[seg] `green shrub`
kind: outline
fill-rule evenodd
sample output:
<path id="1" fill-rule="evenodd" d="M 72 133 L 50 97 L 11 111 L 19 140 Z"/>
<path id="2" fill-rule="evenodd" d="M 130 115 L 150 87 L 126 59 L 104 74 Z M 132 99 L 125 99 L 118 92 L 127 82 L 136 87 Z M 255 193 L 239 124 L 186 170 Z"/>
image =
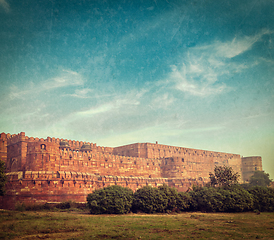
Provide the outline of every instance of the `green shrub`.
<path id="1" fill-rule="evenodd" d="M 248 211 L 253 209 L 253 198 L 251 194 L 247 191 L 238 185 L 233 185 L 228 187 L 221 187 L 217 188 L 211 187 L 194 187 L 193 191 L 190 192 L 191 200 L 190 205 L 190 209 L 193 211 L 217 212 L 239 212 Z"/>
<path id="2" fill-rule="evenodd" d="M 248 190 L 251 195 L 253 196 L 254 204 L 254 209 L 263 212 L 267 211 L 269 212 L 273 212 L 274 210 L 274 189 L 265 187 L 264 187 L 257 186 L 253 187 Z"/>
<path id="3" fill-rule="evenodd" d="M 203 187 L 201 188 L 197 188 L 190 192 L 191 200 L 191 207 L 190 209 L 194 211 L 213 212 L 218 212 L 223 211 L 224 206 L 223 205 L 224 198 L 222 194 L 219 193 L 217 188 L 211 187 Z"/>
<path id="4" fill-rule="evenodd" d="M 224 198 L 223 203 L 223 211 L 228 212 L 238 212 L 249 211 L 253 209 L 253 196 L 246 190 L 240 186 L 238 185 L 233 185 L 233 186 L 226 188 L 220 188 L 219 187 L 218 192 L 223 195 Z"/>
<path id="5" fill-rule="evenodd" d="M 177 203 L 176 201 L 176 206 L 179 212 L 180 211 L 186 211 L 190 209 L 190 207 L 191 199 L 192 199 L 189 193 L 187 192 L 179 192 L 178 194 Z"/>
<path id="6" fill-rule="evenodd" d="M 159 188 L 155 188 L 150 186 L 146 186 L 139 189 L 134 193 L 134 197 L 132 205 L 132 211 L 135 212 L 153 213 L 157 213 L 164 212 L 167 208 L 168 204 L 168 200 L 167 196 L 163 193 L 165 189 L 160 190 Z"/>
<path id="7" fill-rule="evenodd" d="M 26 207 L 24 201 L 23 203 L 17 202 L 16 202 L 15 206 L 15 210 L 18 211 L 26 211 Z"/>
<path id="8" fill-rule="evenodd" d="M 36 204 L 32 203 L 32 204 L 29 203 L 28 205 L 27 203 L 25 207 L 26 211 L 35 211 L 44 210 L 45 208 L 45 204 Z"/>
<path id="9" fill-rule="evenodd" d="M 177 202 L 179 199 L 179 197 L 177 189 L 170 187 L 165 184 L 159 187 L 158 186 L 158 191 L 159 189 L 160 193 L 167 203 L 167 204 L 164 209 L 165 212 L 176 211 L 177 209 Z"/>
<path id="10" fill-rule="evenodd" d="M 62 202 L 57 204 L 55 207 L 59 209 L 70 209 L 71 208 L 73 203 L 70 201 L 65 201 L 67 202 Z"/>
<path id="11" fill-rule="evenodd" d="M 87 195 L 87 204 L 89 209 L 92 214 L 122 214 L 127 213 L 130 211 L 132 204 L 133 196 L 133 192 L 131 189 L 116 185 L 114 185 L 102 189 L 96 190 L 92 193 Z"/>

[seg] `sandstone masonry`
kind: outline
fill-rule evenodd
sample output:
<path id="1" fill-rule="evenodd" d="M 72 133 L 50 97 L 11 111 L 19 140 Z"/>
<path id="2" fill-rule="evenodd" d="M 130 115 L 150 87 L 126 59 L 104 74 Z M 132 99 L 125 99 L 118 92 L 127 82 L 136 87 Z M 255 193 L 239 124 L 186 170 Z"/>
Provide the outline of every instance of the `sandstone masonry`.
<path id="1" fill-rule="evenodd" d="M 231 166 L 235 172 L 239 173 L 241 182 L 247 181 L 255 170 L 262 170 L 262 162 L 261 157 L 252 157 L 242 158 L 237 154 L 216 152 L 149 143 L 137 143 L 114 148 L 98 146 L 94 143 L 55 138 L 42 139 L 25 136 L 24 131 L 19 134 L 9 134 L 1 133 L 0 140 L 0 158 L 5 162 L 8 179 L 6 186 L 7 192 L 6 196 L 0 198 L 1 208 L 13 208 L 16 202 L 35 203 L 57 202 L 68 201 L 85 202 L 87 194 L 97 189 L 116 184 L 136 190 L 146 185 L 157 186 L 164 184 L 174 187 L 181 191 L 185 191 L 194 184 L 203 185 L 209 181 L 209 172 L 213 172 L 215 166 L 222 165 Z"/>

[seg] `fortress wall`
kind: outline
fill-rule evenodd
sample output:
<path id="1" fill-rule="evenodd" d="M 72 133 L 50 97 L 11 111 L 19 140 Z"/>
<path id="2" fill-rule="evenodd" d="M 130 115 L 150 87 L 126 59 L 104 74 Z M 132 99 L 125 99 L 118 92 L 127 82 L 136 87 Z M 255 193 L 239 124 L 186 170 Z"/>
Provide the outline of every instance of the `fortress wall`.
<path id="1" fill-rule="evenodd" d="M 174 187 L 179 191 L 185 192 L 193 186 L 193 185 L 198 186 L 205 186 L 205 185 L 207 182 L 208 181 L 202 178 L 169 178 L 168 181 L 168 186 L 173 187 Z"/>
<path id="2" fill-rule="evenodd" d="M 140 150 L 140 144 L 138 143 L 134 143 L 136 144 L 132 144 L 118 147 L 113 148 L 113 152 L 112 153 L 116 155 L 137 157 L 141 157 Z M 142 157 L 144 157 L 143 155 Z"/>
<path id="3" fill-rule="evenodd" d="M 241 157 L 237 154 L 233 154 L 217 152 L 201 150 L 161 145 L 158 144 L 159 148 L 155 148 L 155 144 L 150 144 L 149 148 L 151 149 L 150 151 L 154 154 L 162 156 L 167 155 L 163 159 L 167 158 L 168 161 L 163 165 L 164 177 L 185 177 L 190 176 L 194 178 L 198 178 L 200 177 L 204 178 L 208 178 L 209 172 L 213 172 L 215 166 L 222 166 L 224 165 L 232 167 L 234 171 L 240 173 L 240 182 L 241 180 Z"/>
<path id="4" fill-rule="evenodd" d="M 164 158 L 163 160 L 162 171 L 162 175 L 163 177 L 172 178 L 186 178 L 201 179 L 201 178 L 209 180 L 208 176 L 210 171 L 213 172 L 214 168 L 214 164 L 213 162 L 209 160 L 205 161 L 200 161 L 200 159 L 194 157 L 193 159 L 189 159 L 187 155 L 183 158 L 179 157 L 174 157 Z"/>
<path id="5" fill-rule="evenodd" d="M 59 149 L 59 144 L 54 141 L 50 141 L 42 139 L 30 139 L 27 144 L 26 159 L 26 163 L 23 169 L 18 164 L 18 167 L 13 167 L 13 171 L 21 171 L 22 169 L 29 171 L 65 171 L 86 172 L 95 173 L 103 175 L 116 175 L 152 177 L 160 177 L 160 165 L 161 161 L 153 159 L 148 159 L 129 157 L 107 154 L 101 152 L 72 150 L 68 148 Z M 11 158 L 20 157 L 20 149 L 19 145 L 14 145 L 10 152 L 15 156 L 11 156 Z"/>
<path id="6" fill-rule="evenodd" d="M 9 199 L 13 204 L 17 201 L 36 202 L 64 201 L 69 200 L 84 202 L 86 195 L 96 189 L 115 184 L 129 187 L 134 190 L 146 185 L 156 186 L 166 183 L 170 186 L 176 187 L 179 191 L 185 191 L 194 184 L 204 185 L 209 179 L 209 172 L 213 172 L 215 166 L 231 166 L 233 170 L 240 173 L 243 165 L 243 172 L 249 173 L 262 168 L 261 157 L 240 158 L 241 155 L 200 150 L 150 143 L 137 143 L 115 148 L 102 147 L 92 143 L 56 138 L 38 138 L 28 137 L 23 133 L 10 135 L 2 133 L 0 137 L 0 156 L 6 157 L 7 169 L 9 177 L 7 188 L 9 194 L 3 199 Z M 64 141 L 68 143 L 60 145 Z M 9 200 L 3 200 L 6 204 Z"/>
<path id="7" fill-rule="evenodd" d="M 125 156 L 129 156 L 131 154 L 138 156 L 142 156 L 145 158 L 149 158 L 156 159 L 161 158 L 162 172 L 162 177 L 179 178 L 183 177 L 204 178 L 208 178 L 209 172 L 213 172 L 216 165 L 224 165 L 231 166 L 236 173 L 237 171 L 240 175 L 240 182 L 242 178 L 241 169 L 241 157 L 237 154 L 233 154 L 209 151 L 194 149 L 179 147 L 158 144 L 148 143 L 138 143 L 114 148 L 113 153 Z"/>
<path id="8" fill-rule="evenodd" d="M 12 141 L 15 142 L 19 141 L 20 137 L 20 136 L 24 136 L 24 141 L 31 142 L 47 142 L 56 143 L 58 146 L 59 148 L 60 142 L 64 141 L 69 143 L 70 149 L 76 151 L 80 151 L 83 144 L 89 144 L 92 150 L 94 151 L 98 151 L 106 153 L 112 153 L 113 149 L 114 148 L 109 147 L 105 147 L 99 146 L 98 147 L 96 143 L 85 142 L 81 141 L 70 140 L 61 138 L 48 137 L 45 139 L 41 138 L 37 138 L 25 136 L 25 134 L 24 132 L 20 132 L 22 133 L 12 135 Z"/>
<path id="9" fill-rule="evenodd" d="M 102 175 L 120 175 L 127 176 L 160 177 L 160 161 L 153 159 L 147 159 L 121 156 L 108 154 L 98 153 L 93 154 L 92 152 L 82 152 L 66 151 L 62 151 L 60 158 L 60 164 L 59 170 L 64 171 L 70 171 L 72 170 L 82 172 L 96 173 Z"/>
<path id="10" fill-rule="evenodd" d="M 262 166 L 262 158 L 259 156 L 254 156 L 250 157 L 242 157 L 242 170 L 243 180 L 244 182 L 248 182 L 249 181 L 251 176 L 253 175 L 255 171 L 263 171 Z"/>
<path id="11" fill-rule="evenodd" d="M 232 166 L 235 171 L 241 173 L 241 160 L 239 155 L 208 151 L 148 143 L 140 143 L 132 144 L 116 148 L 110 148 L 106 151 L 107 148 L 101 147 L 97 147 L 96 144 L 88 143 L 91 147 L 92 151 L 83 151 L 79 150 L 86 142 L 73 141 L 65 139 L 52 138 L 42 139 L 25 137 L 24 132 L 13 136 L 9 140 L 11 144 L 8 159 L 10 158 L 9 171 L 31 170 L 38 171 L 66 171 L 89 172 L 104 175 L 121 175 L 130 176 L 183 178 L 181 177 L 208 178 L 208 173 L 213 171 L 215 165 L 227 165 Z M 69 143 L 69 148 L 59 149 L 61 140 Z M 121 155 L 111 155 L 108 151 Z M 168 160 L 163 162 L 163 158 L 171 158 Z M 141 155 L 148 158 L 140 158 Z M 134 156 L 124 156 L 132 154 Z M 161 157 L 162 159 L 156 158 Z"/>
<path id="12" fill-rule="evenodd" d="M 22 203 L 23 201 L 26 205 L 31 204 L 42 204 L 48 202 L 62 202 L 71 200 L 78 202 L 86 202 L 86 198 L 88 194 L 97 189 L 113 185 L 119 185 L 130 188 L 134 191 L 144 186 L 149 185 L 156 187 L 164 184 L 168 184 L 168 180 L 163 178 L 145 178 L 117 176 L 102 176 L 84 173 L 68 172 L 64 172 L 60 171 L 56 172 L 40 171 L 28 171 L 26 172 L 16 172 L 8 173 L 7 192 L 5 196 L 0 198 L 0 204 L 1 208 L 13 208 L 17 202 Z"/>

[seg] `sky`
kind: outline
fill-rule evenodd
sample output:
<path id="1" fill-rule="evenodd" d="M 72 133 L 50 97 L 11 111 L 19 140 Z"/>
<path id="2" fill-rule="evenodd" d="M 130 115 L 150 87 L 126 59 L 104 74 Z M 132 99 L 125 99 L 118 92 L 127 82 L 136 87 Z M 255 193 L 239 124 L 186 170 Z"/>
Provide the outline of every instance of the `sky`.
<path id="1" fill-rule="evenodd" d="M 139 142 L 148 142 L 199 149 L 239 154 L 243 156 L 262 156 L 264 170 L 274 179 L 274 0 L 144 0 L 102 0 L 98 1 L 92 0 L 0 0 L 0 132 L 15 134 L 25 132 L 27 136 L 43 138 L 52 137 L 91 142 L 101 146 L 114 147 Z"/>

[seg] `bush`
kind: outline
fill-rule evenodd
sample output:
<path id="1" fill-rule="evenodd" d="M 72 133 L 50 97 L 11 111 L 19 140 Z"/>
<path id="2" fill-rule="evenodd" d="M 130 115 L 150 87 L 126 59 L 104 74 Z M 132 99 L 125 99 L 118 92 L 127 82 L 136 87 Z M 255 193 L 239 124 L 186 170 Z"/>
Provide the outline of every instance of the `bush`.
<path id="1" fill-rule="evenodd" d="M 164 193 L 165 189 L 160 190 L 159 188 L 155 188 L 150 186 L 146 186 L 139 189 L 134 193 L 134 197 L 132 205 L 132 211 L 134 212 L 138 212 L 140 211 L 146 213 L 156 213 L 163 212 L 167 209 L 168 203 L 168 199 L 166 195 Z"/>
<path id="2" fill-rule="evenodd" d="M 193 191 L 190 192 L 191 199 L 190 208 L 193 211 L 216 212 L 239 212 L 248 211 L 253 209 L 253 198 L 251 194 L 247 191 L 238 185 L 234 185 L 229 187 L 224 188 L 204 187 L 194 187 Z"/>
<path id="3" fill-rule="evenodd" d="M 179 192 L 178 194 L 178 198 L 176 204 L 176 208 L 177 206 L 178 211 L 185 211 L 190 209 L 190 207 L 191 199 L 192 199 L 189 193 L 185 192 Z"/>
<path id="4" fill-rule="evenodd" d="M 95 214 L 121 214 L 128 213 L 130 210 L 132 205 L 133 197 L 133 192 L 131 189 L 116 185 L 114 185 L 102 189 L 96 190 L 92 193 L 87 195 L 87 203 L 89 210 L 90 208 L 90 213 Z"/>
<path id="5" fill-rule="evenodd" d="M 246 190 L 240 186 L 238 185 L 234 185 L 228 188 L 220 188 L 219 187 L 218 192 L 223 195 L 224 199 L 223 204 L 223 211 L 228 212 L 238 212 L 249 211 L 253 209 L 253 198 L 251 194 Z"/>
<path id="6" fill-rule="evenodd" d="M 273 212 L 274 210 L 274 189 L 265 187 L 255 186 L 257 187 L 253 187 L 248 190 L 251 195 L 253 196 L 254 204 L 254 209 L 263 212 L 267 211 L 269 212 Z"/>
<path id="7" fill-rule="evenodd" d="M 223 203 L 224 199 L 223 195 L 219 193 L 217 188 L 211 187 L 202 187 L 198 188 L 194 188 L 193 191 L 190 191 L 191 201 L 190 205 L 190 209 L 193 211 L 214 212 L 218 212 L 223 211 L 224 208 Z"/>
<path id="8" fill-rule="evenodd" d="M 158 189 L 163 198 L 166 199 L 167 203 L 167 204 L 164 209 L 165 212 L 168 212 L 177 210 L 177 203 L 179 199 L 179 197 L 177 189 L 170 187 L 164 184 L 163 186 L 158 187 Z"/>
<path id="9" fill-rule="evenodd" d="M 26 209 L 25 203 L 23 202 L 24 203 L 16 202 L 15 206 L 15 210 L 18 211 L 25 211 Z"/>

